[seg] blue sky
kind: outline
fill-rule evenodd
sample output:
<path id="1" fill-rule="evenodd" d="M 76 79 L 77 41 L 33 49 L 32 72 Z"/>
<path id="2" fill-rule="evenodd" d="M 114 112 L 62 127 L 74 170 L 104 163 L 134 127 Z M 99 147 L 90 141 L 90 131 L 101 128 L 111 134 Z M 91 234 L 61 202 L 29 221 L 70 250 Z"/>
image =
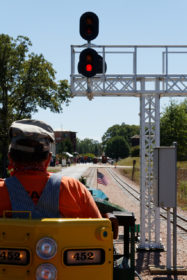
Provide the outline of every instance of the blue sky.
<path id="1" fill-rule="evenodd" d="M 71 66 L 70 57 L 70 45 L 80 45 L 86 42 L 79 36 L 79 19 L 82 14 L 87 11 L 94 11 L 98 16 L 100 21 L 98 37 L 93 42 L 94 44 L 109 45 L 140 45 L 144 44 L 151 45 L 172 45 L 187 45 L 187 18 L 186 14 L 187 8 L 187 0 L 115 0 L 117 1 L 105 0 L 86 1 L 84 0 L 68 0 L 70 1 L 59 0 L 0 0 L 1 13 L 0 20 L 0 33 L 7 34 L 15 38 L 19 35 L 23 35 L 29 37 L 33 45 L 30 50 L 38 54 L 42 53 L 47 61 L 52 63 L 54 68 L 57 72 L 56 79 L 69 79 Z M 95 97 L 91 102 L 85 97 L 74 97 L 68 107 L 65 106 L 62 114 L 56 114 L 52 113 L 48 110 L 39 110 L 39 112 L 32 117 L 48 122 L 55 129 L 61 129 L 75 131 L 80 139 L 91 138 L 100 141 L 102 136 L 110 126 L 124 122 L 127 124 L 139 124 L 139 98 L 131 97 Z M 148 56 L 143 63 L 151 68 L 157 60 L 152 57 Z M 161 111 L 168 103 L 168 98 L 161 98 Z M 115 75 L 115 69 L 119 68 L 116 61 L 115 65 L 111 65 Z M 154 72 L 154 67 L 149 71 Z M 183 99 L 177 98 L 178 102 Z"/>

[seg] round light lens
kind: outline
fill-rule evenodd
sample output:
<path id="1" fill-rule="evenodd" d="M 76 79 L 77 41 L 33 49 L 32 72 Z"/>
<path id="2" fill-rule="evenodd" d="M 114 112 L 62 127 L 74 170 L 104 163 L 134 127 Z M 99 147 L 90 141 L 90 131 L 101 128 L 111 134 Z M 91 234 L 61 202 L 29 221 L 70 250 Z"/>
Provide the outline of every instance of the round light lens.
<path id="1" fill-rule="evenodd" d="M 87 64 L 86 67 L 86 71 L 91 72 L 93 68 L 91 64 Z"/>
<path id="2" fill-rule="evenodd" d="M 50 259 L 54 257 L 57 251 L 57 245 L 54 239 L 46 237 L 41 239 L 37 242 L 36 248 L 36 252 L 39 257 L 46 260 Z"/>
<path id="3" fill-rule="evenodd" d="M 57 278 L 57 271 L 54 265 L 47 263 L 39 265 L 36 271 L 36 280 L 56 280 Z"/>

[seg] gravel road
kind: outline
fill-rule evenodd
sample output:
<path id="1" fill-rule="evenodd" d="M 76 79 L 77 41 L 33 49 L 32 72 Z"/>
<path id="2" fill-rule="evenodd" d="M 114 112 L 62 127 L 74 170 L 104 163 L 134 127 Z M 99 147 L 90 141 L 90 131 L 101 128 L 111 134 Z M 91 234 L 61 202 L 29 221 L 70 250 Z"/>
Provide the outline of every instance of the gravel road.
<path id="1" fill-rule="evenodd" d="M 142 280 L 164 280 L 168 279 L 173 280 L 173 279 L 182 280 L 187 280 L 187 275 L 175 275 L 177 276 L 171 275 L 172 276 L 166 275 L 150 275 L 149 265 L 157 265 L 155 266 L 161 265 L 166 266 L 166 260 L 167 256 L 166 252 L 153 252 L 145 251 L 143 252 L 136 252 L 136 270 L 141 276 Z M 109 197 L 110 201 L 123 207 L 130 212 L 134 212 L 137 224 L 141 223 L 140 222 L 140 207 L 138 202 L 136 202 L 132 199 L 120 189 L 109 175 L 107 171 L 103 167 L 98 169 L 106 176 L 109 183 L 107 186 L 101 185 L 102 184 L 97 185 L 96 177 L 95 179 L 93 187 L 101 189 L 105 194 Z M 186 272 L 187 270 L 187 237 L 185 233 L 185 235 L 177 234 L 177 266 L 185 267 Z M 166 225 L 166 221 L 161 220 L 161 225 L 160 229 L 161 241 L 166 249 L 167 240 Z M 185 212 L 178 209 L 178 214 L 182 213 L 183 216 L 187 217 L 187 211 Z M 132 184 L 132 181 L 124 177 L 127 182 Z M 88 169 L 84 175 L 84 176 L 88 176 Z M 116 172 L 119 172 L 118 168 L 115 168 Z M 137 277 L 134 279 L 138 279 Z"/>

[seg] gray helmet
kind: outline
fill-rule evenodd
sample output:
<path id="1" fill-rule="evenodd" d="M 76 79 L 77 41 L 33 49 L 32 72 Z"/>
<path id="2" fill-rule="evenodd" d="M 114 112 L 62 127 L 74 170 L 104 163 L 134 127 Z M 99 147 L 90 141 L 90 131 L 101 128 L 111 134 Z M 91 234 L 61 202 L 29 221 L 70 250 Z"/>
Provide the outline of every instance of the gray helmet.
<path id="1" fill-rule="evenodd" d="M 41 144 L 42 150 L 45 151 L 49 151 L 50 149 L 50 144 L 55 142 L 55 138 L 53 129 L 47 124 L 43 122 L 38 120 L 22 119 L 23 120 L 14 121 L 10 127 L 9 132 L 10 140 L 11 138 L 10 148 L 14 148 L 13 149 L 27 152 L 31 152 L 31 153 L 35 151 L 34 147 L 29 147 L 28 145 L 24 145 L 22 141 L 22 144 L 18 143 L 22 140 L 30 140 L 31 143 L 32 139 L 35 143 Z"/>

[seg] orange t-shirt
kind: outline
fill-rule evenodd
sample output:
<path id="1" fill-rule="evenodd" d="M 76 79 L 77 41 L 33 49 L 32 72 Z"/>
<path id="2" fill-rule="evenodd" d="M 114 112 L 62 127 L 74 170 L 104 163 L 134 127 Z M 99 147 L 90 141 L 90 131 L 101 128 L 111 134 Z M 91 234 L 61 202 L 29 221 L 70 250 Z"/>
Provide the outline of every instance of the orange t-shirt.
<path id="1" fill-rule="evenodd" d="M 62 217 L 73 218 L 100 218 L 102 217 L 98 209 L 92 196 L 85 186 L 80 182 L 74 178 L 66 177 L 62 175 L 60 190 L 59 207 L 60 213 Z M 51 174 L 47 172 L 37 171 L 29 171 L 25 172 L 21 171 L 15 174 L 16 177 L 24 187 L 27 192 L 30 196 L 35 204 L 36 204 Z M 11 210 L 11 203 L 6 185 L 4 180 L 0 178 L 0 216 L 2 216 L 4 210 Z"/>

